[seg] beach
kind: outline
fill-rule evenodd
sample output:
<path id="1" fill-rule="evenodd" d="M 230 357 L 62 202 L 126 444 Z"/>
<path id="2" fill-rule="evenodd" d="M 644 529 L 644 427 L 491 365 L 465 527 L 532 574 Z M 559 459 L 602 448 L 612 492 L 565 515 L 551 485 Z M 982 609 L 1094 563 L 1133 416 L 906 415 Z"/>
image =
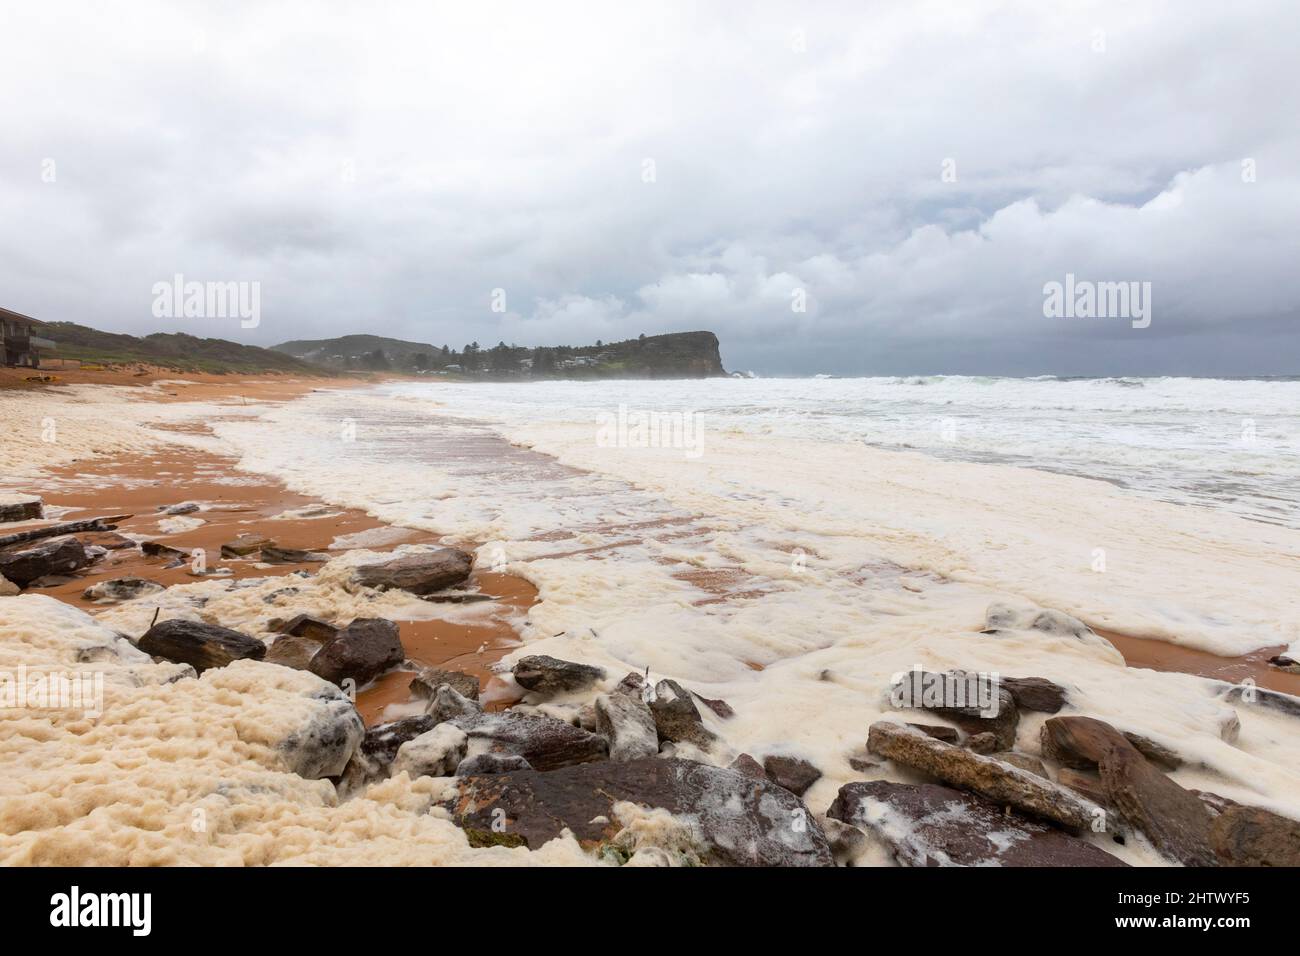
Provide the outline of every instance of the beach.
<path id="1" fill-rule="evenodd" d="M 47 709 L 6 710 L 0 718 L 0 858 L 8 863 L 609 863 L 587 838 L 570 833 L 538 845 L 471 846 L 447 806 L 465 804 L 451 776 L 399 773 L 354 785 L 341 772 L 310 779 L 292 768 L 284 743 L 323 706 L 306 672 L 243 659 L 194 677 L 131 647 L 160 620 L 193 620 L 235 629 L 274 648 L 280 626 L 300 613 L 341 628 L 356 618 L 396 621 L 406 660 L 360 686 L 355 704 L 365 728 L 423 715 L 430 704 L 408 685 L 429 665 L 478 678 L 484 712 L 550 719 L 597 737 L 590 712 L 631 674 L 684 687 L 699 704 L 693 732 L 659 743 L 661 757 L 732 769 L 742 757 L 797 760 L 817 773 L 797 794 L 820 828 L 846 785 L 864 782 L 914 783 L 918 769 L 868 750 L 868 728 L 905 717 L 890 696 L 900 673 L 960 671 L 1046 681 L 1063 692 L 1055 712 L 1017 701 L 1017 720 L 998 751 L 1045 758 L 1040 741 L 1053 714 L 1091 716 L 1178 758 L 1168 778 L 1186 790 L 1300 817 L 1294 715 L 1240 697 L 1241 688 L 1300 694 L 1300 676 L 1269 663 L 1300 646 L 1300 606 L 1290 586 L 1300 565 L 1300 531 L 1261 509 L 1275 476 L 1263 474 L 1249 509 L 1172 501 L 1185 490 L 1175 474 L 1150 493 L 1122 486 L 1123 473 L 1092 477 L 994 460 L 985 448 L 962 455 L 846 439 L 826 414 L 791 425 L 752 414 L 765 383 L 537 385 L 531 397 L 514 386 L 153 376 L 133 387 L 87 382 L 0 390 L 7 421 L 1 491 L 41 496 L 46 520 L 0 525 L 4 531 L 117 514 L 125 541 L 70 577 L 0 599 L 0 651 L 4 668 L 97 668 L 105 673 L 104 712 L 95 718 Z M 442 547 L 471 554 L 475 571 L 442 599 L 356 586 L 359 567 Z M 1077 840 L 1132 865 L 1172 863 L 1170 846 L 1130 825 L 1122 845 L 1110 830 L 1076 833 Z M 544 693 L 521 685 L 510 668 L 538 654 L 600 670 L 601 677 Z M 646 823 L 624 799 L 614 828 L 646 851 L 681 844 L 671 825 Z M 163 588 L 125 601 L 97 603 L 82 593 L 98 581 L 143 577 Z M 278 563 L 220 552 L 243 534 L 312 556 Z M 898 843 L 876 838 L 835 854 L 858 865 L 896 863 Z M 970 727 L 949 715 L 911 715 L 953 730 L 969 749 Z M 177 549 L 187 560 L 145 555 L 142 540 Z"/>

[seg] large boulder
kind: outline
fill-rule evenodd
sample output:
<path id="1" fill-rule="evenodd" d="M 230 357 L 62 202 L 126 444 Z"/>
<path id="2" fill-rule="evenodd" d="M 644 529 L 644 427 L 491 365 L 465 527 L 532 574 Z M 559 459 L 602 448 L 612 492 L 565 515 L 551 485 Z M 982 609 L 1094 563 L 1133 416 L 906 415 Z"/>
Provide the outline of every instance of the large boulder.
<path id="1" fill-rule="evenodd" d="M 443 548 L 432 551 L 408 553 L 380 563 L 360 566 L 353 571 L 352 580 L 359 585 L 383 590 L 398 589 L 421 595 L 433 593 L 464 581 L 470 574 L 473 562 L 472 556 L 466 552 L 456 548 Z"/>
<path id="2" fill-rule="evenodd" d="M 463 731 L 451 724 L 443 723 L 401 745 L 392 764 L 392 774 L 406 772 L 413 778 L 420 776 L 442 777 L 452 775 L 465 757 L 468 739 Z"/>
<path id="3" fill-rule="evenodd" d="M 364 736 L 364 724 L 352 701 L 337 688 L 326 685 L 312 695 L 316 706 L 309 720 L 281 742 L 280 749 L 288 766 L 295 772 L 308 779 L 336 778 L 344 772 Z"/>
<path id="4" fill-rule="evenodd" d="M 91 557 L 77 538 L 66 537 L 42 542 L 34 546 L 20 550 L 0 551 L 0 574 L 18 587 L 25 588 L 39 579 L 51 575 L 67 574 L 85 567 L 91 563 Z"/>
<path id="5" fill-rule="evenodd" d="M 1203 801 L 1168 778 L 1121 736 L 1122 745 L 1117 745 L 1103 754 L 1099 767 L 1103 789 L 1123 819 L 1144 832 L 1154 846 L 1164 854 L 1188 866 L 1209 866 L 1217 863 L 1210 836 L 1212 818 Z"/>
<path id="6" fill-rule="evenodd" d="M 351 678 L 359 688 L 406 659 L 398 628 L 394 622 L 378 618 L 358 618 L 341 630 L 314 655 L 308 668 L 315 674 L 338 685 Z"/>
<path id="7" fill-rule="evenodd" d="M 174 619 L 156 623 L 137 641 L 137 647 L 148 654 L 178 663 L 189 664 L 201 673 L 210 668 L 224 667 L 234 661 L 243 659 L 262 660 L 266 653 L 266 645 L 261 641 L 235 630 L 202 622 Z"/>
<path id="8" fill-rule="evenodd" d="M 1004 812 L 1000 804 L 947 787 L 930 784 L 912 785 L 881 781 L 846 783 L 827 812 L 828 817 L 872 832 L 888 845 L 899 863 L 909 866 L 1095 866 L 1116 867 L 1126 865 L 1094 845 L 1043 823 Z"/>
<path id="9" fill-rule="evenodd" d="M 653 757 L 630 761 L 590 763 L 547 772 L 525 771 L 482 777 L 457 777 L 458 794 L 444 805 L 455 823 L 471 831 L 492 831 L 494 823 L 503 822 L 506 833 L 521 837 L 532 850 L 559 836 L 566 827 L 585 846 L 593 849 L 613 839 L 620 829 L 614 804 L 625 801 L 647 808 L 660 809 L 689 820 L 699 858 L 708 865 L 759 866 L 832 866 L 831 852 L 819 825 L 796 796 L 772 784 L 730 770 L 684 760 Z"/>
<path id="10" fill-rule="evenodd" d="M 871 752 L 929 774 L 947 783 L 972 791 L 998 803 L 1008 805 L 1026 814 L 1046 819 L 1072 830 L 1089 830 L 1106 822 L 1105 811 L 1069 790 L 1009 764 L 942 742 L 904 725 L 881 721 L 870 725 L 868 747 Z"/>
<path id="11" fill-rule="evenodd" d="M 581 763 L 607 760 L 608 746 L 605 738 L 556 719 L 538 715 L 527 715 L 507 711 L 502 713 L 472 713 L 453 718 L 449 721 L 469 736 L 469 754 L 494 753 L 522 756 L 536 771 L 546 771 Z"/>
<path id="12" fill-rule="evenodd" d="M 625 693 L 616 693 L 597 697 L 595 704 L 596 727 L 598 731 L 609 740 L 610 760 L 623 761 L 653 756 L 659 752 L 659 741 L 655 721 L 650 709 L 640 697 Z"/>
<path id="13" fill-rule="evenodd" d="M 519 659 L 511 669 L 517 684 L 527 690 L 545 696 L 587 690 L 605 677 L 605 671 L 598 667 L 559 659 L 545 655 L 531 655 Z"/>
<path id="14" fill-rule="evenodd" d="M 1044 757 L 1076 770 L 1098 769 L 1100 786 L 1106 800 L 1126 823 L 1143 831 L 1159 851 L 1186 865 L 1213 865 L 1216 861 L 1210 835 L 1212 816 L 1201 799 L 1172 781 L 1147 759 L 1127 736 L 1109 724 L 1088 716 L 1050 717 L 1040 730 Z"/>

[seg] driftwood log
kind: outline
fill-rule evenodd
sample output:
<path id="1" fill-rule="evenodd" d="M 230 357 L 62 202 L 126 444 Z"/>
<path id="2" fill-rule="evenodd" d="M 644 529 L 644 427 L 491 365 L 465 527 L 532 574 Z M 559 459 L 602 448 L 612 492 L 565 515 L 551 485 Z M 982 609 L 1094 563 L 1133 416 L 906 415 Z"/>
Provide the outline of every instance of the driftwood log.
<path id="1" fill-rule="evenodd" d="M 0 549 L 13 545 L 71 533 L 112 531 L 117 529 L 117 523 L 133 517 L 133 515 L 119 515 L 59 524 L 41 528 L 17 532 L 0 537 Z"/>

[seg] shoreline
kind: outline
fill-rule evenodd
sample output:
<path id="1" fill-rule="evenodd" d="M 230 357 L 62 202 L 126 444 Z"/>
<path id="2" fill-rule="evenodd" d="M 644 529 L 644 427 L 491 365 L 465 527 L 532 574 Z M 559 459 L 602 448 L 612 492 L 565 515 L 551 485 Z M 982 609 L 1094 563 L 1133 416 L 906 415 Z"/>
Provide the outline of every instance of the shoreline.
<path id="1" fill-rule="evenodd" d="M 100 388 L 153 386 L 153 393 L 132 394 L 132 398 L 162 403 L 203 401 L 283 404 L 319 389 L 363 389 L 400 376 L 369 378 L 307 378 L 278 374 L 244 376 L 203 374 L 174 379 L 171 370 L 155 369 L 139 382 L 126 379 L 127 370 L 86 373 L 87 381 L 65 384 L 93 384 Z M 1268 645 L 1242 655 L 1223 655 L 1175 643 L 1160 636 L 1128 634 L 1092 624 L 1092 629 L 1119 649 L 1128 666 L 1229 681 L 1254 680 L 1259 686 L 1300 697 L 1300 673 L 1289 673 L 1268 664 L 1269 658 L 1286 653 L 1286 645 Z M 350 526 L 370 525 L 372 529 L 397 527 L 352 508 L 336 508 L 318 497 L 290 492 L 282 480 L 241 470 L 238 485 L 218 485 L 194 480 L 200 471 L 224 468 L 236 473 L 234 457 L 191 452 L 190 462 L 173 461 L 184 485 L 195 490 L 178 501 L 216 492 L 217 499 L 242 487 L 249 506 L 262 520 L 245 519 L 241 530 L 275 535 L 279 544 L 296 548 L 316 548 L 311 532 L 323 530 L 319 525 L 277 521 L 269 525 L 270 508 L 282 503 L 281 511 L 318 504 L 342 512 Z M 137 490 L 152 465 L 141 456 L 134 459 L 97 459 L 94 478 L 71 465 L 50 470 L 45 479 L 67 489 L 66 499 L 48 503 L 76 509 L 68 520 L 123 511 L 141 496 Z M 413 622 L 404 622 L 403 642 L 409 634 L 423 664 L 463 660 L 486 684 L 490 674 L 486 665 L 500 659 L 509 648 L 489 658 L 469 650 L 501 636 L 475 631 L 448 644 L 457 652 L 440 660 L 425 659 L 433 652 L 429 645 L 443 639 L 441 634 L 427 634 Z M 504 603 L 524 613 L 537 602 L 537 588 L 521 577 L 487 574 Z M 225 522 L 216 522 L 187 535 L 171 535 L 186 547 L 204 547 L 216 559 Z M 720 572 L 703 570 L 681 574 L 708 594 L 699 603 L 721 600 L 736 590 L 713 584 Z M 388 550 L 400 543 L 438 543 L 438 537 L 428 532 L 397 528 L 408 536 L 395 538 L 380 550 Z M 50 594 L 85 610 L 86 604 L 75 584 L 49 590 Z M 167 432 L 212 435 L 211 424 L 171 426 L 158 422 L 151 427 Z M 123 478 L 136 487 L 126 496 L 93 485 L 104 477 Z M 237 574 L 251 576 L 286 575 L 299 567 L 281 565 L 274 569 L 242 567 Z M 383 698 L 396 703 L 395 679 L 381 679 Z M 155 563 L 133 562 L 122 574 L 156 570 Z M 130 532 L 152 516 L 138 513 L 122 530 Z M 180 572 L 163 575 L 164 583 L 190 583 Z M 580 553 L 559 550 L 551 558 Z M 571 533 L 558 529 L 552 533 L 562 539 Z"/>

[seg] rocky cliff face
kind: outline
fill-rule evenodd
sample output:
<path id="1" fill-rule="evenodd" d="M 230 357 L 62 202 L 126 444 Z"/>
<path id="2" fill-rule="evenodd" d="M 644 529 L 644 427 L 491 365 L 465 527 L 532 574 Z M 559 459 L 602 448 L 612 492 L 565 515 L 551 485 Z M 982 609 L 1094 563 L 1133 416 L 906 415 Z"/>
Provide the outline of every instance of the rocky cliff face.
<path id="1" fill-rule="evenodd" d="M 613 367 L 620 366 L 618 374 L 634 377 L 673 378 L 681 377 L 698 378 L 726 375 L 721 362 L 719 340 L 710 330 L 658 335 L 614 344 L 594 352 L 612 353 L 607 364 Z"/>

